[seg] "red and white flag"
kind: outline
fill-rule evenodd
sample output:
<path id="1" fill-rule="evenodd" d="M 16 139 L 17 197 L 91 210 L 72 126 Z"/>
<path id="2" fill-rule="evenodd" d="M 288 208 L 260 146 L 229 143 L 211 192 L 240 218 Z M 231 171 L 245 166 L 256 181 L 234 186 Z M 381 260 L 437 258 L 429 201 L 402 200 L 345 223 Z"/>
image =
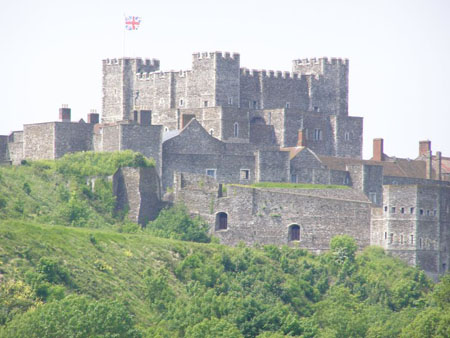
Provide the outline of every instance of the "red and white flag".
<path id="1" fill-rule="evenodd" d="M 126 16 L 125 19 L 125 26 L 126 30 L 138 30 L 140 26 L 141 20 L 141 18 L 136 16 Z"/>

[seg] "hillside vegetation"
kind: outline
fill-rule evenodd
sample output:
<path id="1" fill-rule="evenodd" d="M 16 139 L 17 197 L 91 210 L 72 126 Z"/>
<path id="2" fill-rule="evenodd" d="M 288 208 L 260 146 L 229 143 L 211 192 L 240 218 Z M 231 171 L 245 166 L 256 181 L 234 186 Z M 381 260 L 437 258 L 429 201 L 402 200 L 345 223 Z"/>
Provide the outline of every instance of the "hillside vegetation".
<path id="1" fill-rule="evenodd" d="M 125 215 L 115 215 L 111 184 L 108 178 L 120 165 L 148 166 L 153 163 L 131 152 L 123 154 L 95 155 L 88 153 L 68 156 L 55 162 L 35 162 L 17 167 L 1 167 L 0 173 L 0 337 L 274 337 L 446 337 L 450 335 L 450 275 L 435 286 L 422 272 L 384 254 L 383 249 L 371 247 L 356 255 L 355 241 L 345 235 L 333 238 L 328 254 L 313 255 L 303 250 L 271 246 L 249 248 L 242 245 L 232 248 L 213 243 L 198 243 L 186 241 L 210 242 L 201 219 L 190 219 L 182 206 L 166 210 L 144 230 L 123 220 Z M 93 188 L 85 175 L 98 178 Z"/>

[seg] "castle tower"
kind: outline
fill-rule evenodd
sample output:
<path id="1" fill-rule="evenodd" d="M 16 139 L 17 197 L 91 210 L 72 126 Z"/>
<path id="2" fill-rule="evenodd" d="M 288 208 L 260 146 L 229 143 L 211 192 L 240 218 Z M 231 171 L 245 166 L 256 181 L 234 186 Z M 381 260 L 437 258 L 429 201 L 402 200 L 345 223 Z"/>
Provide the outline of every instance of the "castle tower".
<path id="1" fill-rule="evenodd" d="M 118 59 L 109 59 L 103 60 L 103 83 L 102 122 L 107 123 L 126 120 L 131 120 L 133 110 L 135 97 L 140 94 L 135 91 L 135 81 L 137 73 L 158 71 L 160 66 L 159 60 L 151 59 L 142 60 L 141 58 L 122 58 Z"/>
<path id="2" fill-rule="evenodd" d="M 309 110 L 314 111 L 343 116 L 348 116 L 348 81 L 349 63 L 347 59 L 327 58 L 322 58 L 316 59 L 311 59 L 293 60 L 293 72 L 302 75 L 310 75 L 308 84 L 309 96 Z"/>
<path id="3" fill-rule="evenodd" d="M 194 74 L 193 81 L 189 84 L 190 102 L 187 102 L 187 106 L 194 108 L 220 106 L 238 106 L 240 95 L 240 58 L 239 54 L 235 54 L 216 52 L 210 53 L 197 53 L 193 54 L 192 70 Z"/>

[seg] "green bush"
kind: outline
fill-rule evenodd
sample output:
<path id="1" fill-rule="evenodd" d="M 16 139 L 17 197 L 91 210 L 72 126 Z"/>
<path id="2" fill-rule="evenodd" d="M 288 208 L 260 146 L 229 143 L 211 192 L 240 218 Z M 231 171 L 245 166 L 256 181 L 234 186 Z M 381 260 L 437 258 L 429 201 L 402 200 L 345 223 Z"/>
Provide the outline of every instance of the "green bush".
<path id="1" fill-rule="evenodd" d="M 146 230 L 150 233 L 160 237 L 177 239 L 187 241 L 192 241 L 196 242 L 209 243 L 211 240 L 208 234 L 209 226 L 198 216 L 192 218 L 189 214 L 185 206 L 181 205 L 176 205 L 171 208 L 162 210 L 154 221 L 147 223 Z"/>

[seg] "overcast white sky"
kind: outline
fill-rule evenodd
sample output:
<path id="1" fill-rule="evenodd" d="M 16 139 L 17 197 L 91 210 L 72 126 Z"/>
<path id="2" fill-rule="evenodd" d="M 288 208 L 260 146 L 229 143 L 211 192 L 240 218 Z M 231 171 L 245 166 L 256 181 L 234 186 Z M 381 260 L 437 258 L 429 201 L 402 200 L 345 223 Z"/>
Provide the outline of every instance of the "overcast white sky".
<path id="1" fill-rule="evenodd" d="M 142 0 L 77 0 L 15 0 L 2 2 L 0 14 L 0 103 L 0 134 L 8 134 L 13 130 L 21 130 L 23 124 L 56 120 L 60 104 L 68 104 L 72 109 L 73 119 L 85 118 L 90 109 L 94 108 L 101 113 L 101 59 L 121 57 L 123 53 L 124 14 L 142 16 L 141 30 L 126 34 L 126 55 L 160 59 L 162 70 L 191 69 L 191 53 L 205 51 L 225 51 L 241 53 L 241 66 L 253 69 L 291 70 L 292 59 L 325 56 L 350 58 L 350 115 L 364 116 L 364 158 L 371 157 L 373 137 L 385 138 L 385 153 L 401 157 L 417 157 L 418 140 L 431 139 L 433 151 L 441 150 L 445 156 L 450 156 L 450 0 L 320 0 L 272 1 Z"/>

